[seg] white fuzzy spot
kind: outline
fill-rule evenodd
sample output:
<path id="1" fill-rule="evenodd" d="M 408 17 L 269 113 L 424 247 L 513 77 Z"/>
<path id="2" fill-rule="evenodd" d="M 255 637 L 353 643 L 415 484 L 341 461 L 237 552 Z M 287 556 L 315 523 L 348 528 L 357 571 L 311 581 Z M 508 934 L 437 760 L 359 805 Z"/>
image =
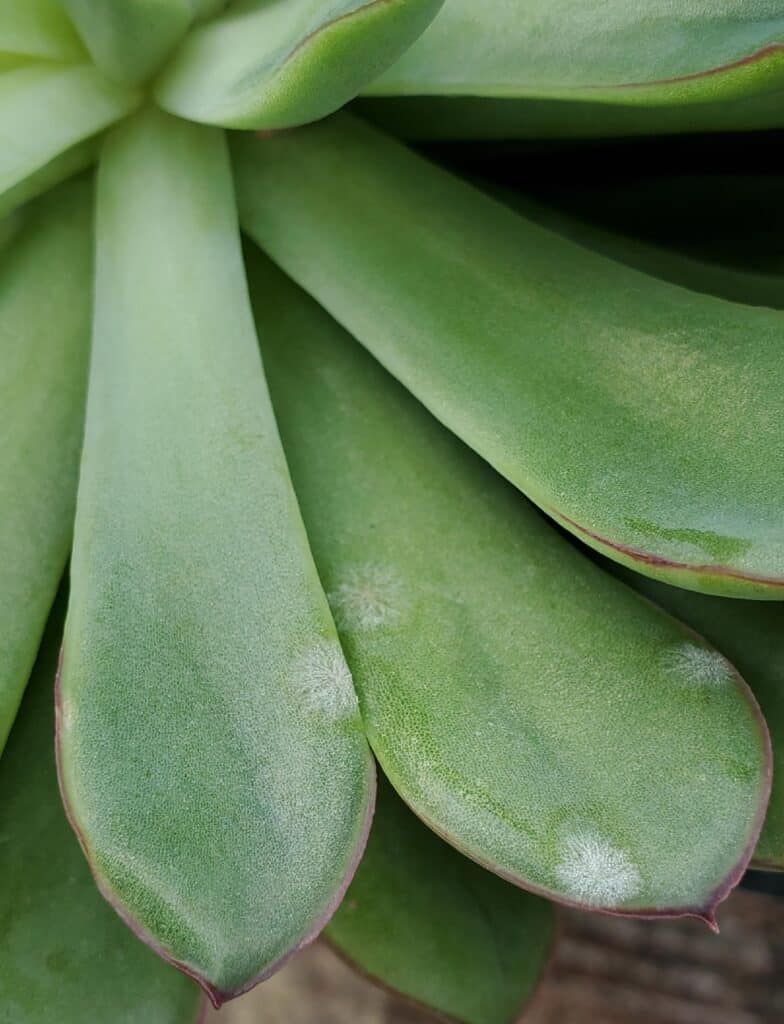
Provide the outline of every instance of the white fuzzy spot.
<path id="1" fill-rule="evenodd" d="M 733 681 L 733 673 L 730 665 L 724 657 L 717 651 L 691 643 L 684 643 L 668 650 L 665 654 L 665 667 L 681 676 L 685 682 L 714 687 L 724 686 Z"/>
<path id="2" fill-rule="evenodd" d="M 358 705 L 351 674 L 342 651 L 338 645 L 323 639 L 309 650 L 297 667 L 294 684 L 304 697 L 308 710 L 322 712 L 333 718 L 349 717 L 358 713 Z"/>
<path id="3" fill-rule="evenodd" d="M 560 860 L 555 869 L 556 878 L 566 895 L 582 903 L 594 906 L 613 907 L 639 894 L 641 887 L 641 878 L 638 869 L 626 853 L 592 830 L 582 830 L 565 836 L 560 848 Z"/>
<path id="4" fill-rule="evenodd" d="M 399 617 L 402 606 L 402 587 L 394 572 L 383 566 L 367 565 L 349 569 L 340 584 L 327 595 L 339 628 L 349 630 L 367 630 L 392 623 Z"/>
<path id="5" fill-rule="evenodd" d="M 60 727 L 61 731 L 66 732 L 71 729 L 73 722 L 73 715 L 71 703 L 68 698 L 62 698 L 60 708 Z"/>

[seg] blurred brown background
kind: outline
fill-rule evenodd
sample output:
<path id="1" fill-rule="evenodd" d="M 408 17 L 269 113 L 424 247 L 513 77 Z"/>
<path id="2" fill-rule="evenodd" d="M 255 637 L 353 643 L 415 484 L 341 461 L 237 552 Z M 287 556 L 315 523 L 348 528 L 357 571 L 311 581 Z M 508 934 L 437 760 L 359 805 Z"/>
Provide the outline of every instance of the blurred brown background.
<path id="1" fill-rule="evenodd" d="M 703 924 L 692 920 L 640 921 L 564 910 L 561 914 L 561 933 L 552 965 L 524 1019 L 525 1024 L 747 1024 L 784 1024 L 784 903 L 774 897 L 740 889 L 719 910 L 720 936 L 713 936 Z M 206 1017 L 208 1024 L 427 1024 L 436 1018 L 383 991 L 348 969 L 324 943 L 318 943 L 249 995 Z"/>

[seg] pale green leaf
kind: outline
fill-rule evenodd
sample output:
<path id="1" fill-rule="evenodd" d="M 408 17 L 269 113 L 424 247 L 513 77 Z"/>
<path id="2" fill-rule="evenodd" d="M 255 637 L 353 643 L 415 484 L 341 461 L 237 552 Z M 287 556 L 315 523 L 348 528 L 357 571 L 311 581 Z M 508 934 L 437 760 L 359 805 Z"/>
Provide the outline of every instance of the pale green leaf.
<path id="1" fill-rule="evenodd" d="M 81 467 L 60 695 L 62 783 L 69 809 L 103 891 L 147 942 L 200 981 L 216 1004 L 250 987 L 323 927 L 353 873 L 368 826 L 374 774 L 348 672 L 309 551 L 264 383 L 244 277 L 228 157 L 222 131 L 197 127 L 150 109 L 117 128 L 107 141 L 99 169 L 95 314 L 85 442 Z"/>
<path id="2" fill-rule="evenodd" d="M 265 139 L 235 136 L 236 172 L 244 226 L 267 252 L 385 364 L 432 412 L 553 517 L 596 549 L 640 571 L 690 588 L 730 595 L 781 597 L 784 592 L 784 436 L 779 409 L 784 386 L 784 319 L 780 312 L 737 305 L 672 286 L 593 253 L 522 218 L 489 197 L 357 121 L 343 114 L 319 125 Z"/>
<path id="3" fill-rule="evenodd" d="M 79 164 L 68 151 L 133 110 L 141 97 L 108 82 L 90 65 L 61 66 L 40 64 L 0 73 L 0 215 L 12 209 L 15 202 L 39 191 L 42 180 L 48 186 L 75 170 Z M 39 174 L 35 187 L 30 187 L 24 180 Z"/>
<path id="4" fill-rule="evenodd" d="M 92 190 L 89 183 L 80 181 L 67 184 L 30 206 L 15 224 L 15 232 L 0 254 L 0 509 L 0 752 L 5 742 L 31 669 L 54 595 L 65 565 L 71 541 L 89 345 L 90 293 L 92 266 Z"/>
<path id="5" fill-rule="evenodd" d="M 225 14 L 191 33 L 157 83 L 154 95 L 165 109 L 189 119 L 236 128 L 275 129 L 312 121 L 333 112 L 353 97 L 413 42 L 440 8 L 442 0 L 343 0 L 327 5 L 315 0 L 238 0 Z"/>
<path id="6" fill-rule="evenodd" d="M 388 778 L 418 815 L 456 847 L 508 879 L 562 901 L 620 913 L 712 916 L 715 906 L 738 880 L 757 840 L 769 791 L 770 749 L 763 721 L 747 687 L 719 653 L 591 563 L 561 536 L 500 476 L 439 424 L 357 344 L 265 260 L 250 263 L 256 316 L 278 421 L 313 550 L 356 684 L 368 737 Z"/>
<path id="7" fill-rule="evenodd" d="M 68 826 L 58 792 L 53 744 L 54 714 L 52 695 L 65 603 L 61 600 L 51 618 L 19 716 L 0 764 L 0 904 L 0 1008 L 2 1024 L 130 1024 L 196 1024 L 199 990 L 137 941 L 97 892 L 76 840 Z"/>

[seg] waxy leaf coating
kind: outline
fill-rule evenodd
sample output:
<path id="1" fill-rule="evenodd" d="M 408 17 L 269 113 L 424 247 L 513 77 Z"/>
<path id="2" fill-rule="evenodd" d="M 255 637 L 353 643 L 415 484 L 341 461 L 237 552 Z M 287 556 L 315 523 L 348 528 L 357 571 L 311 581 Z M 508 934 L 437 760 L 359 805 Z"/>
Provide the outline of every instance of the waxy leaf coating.
<path id="1" fill-rule="evenodd" d="M 342 0 L 326 5 L 320 0 L 238 0 L 220 18 L 192 31 L 156 85 L 155 96 L 163 108 L 188 119 L 238 128 L 277 129 L 308 122 L 330 114 L 355 96 L 366 83 L 374 78 L 417 38 L 441 6 L 442 0 Z"/>
<path id="2" fill-rule="evenodd" d="M 244 277 L 224 134 L 151 111 L 138 115 L 110 135 L 98 170 L 97 257 L 92 360 L 60 687 L 59 743 L 62 786 L 71 817 L 104 894 L 147 942 L 201 983 L 216 1004 L 252 986 L 323 927 L 351 878 L 369 825 L 374 775 L 351 681 L 308 547 L 266 391 Z"/>
<path id="3" fill-rule="evenodd" d="M 254 305 L 278 421 L 313 551 L 355 680 L 369 740 L 389 780 L 422 819 L 457 848 L 510 880 L 558 900 L 605 911 L 643 915 L 695 914 L 712 923 L 714 908 L 737 882 L 753 850 L 762 822 L 770 785 L 770 744 L 759 710 L 732 666 L 704 641 L 593 565 L 485 463 L 441 426 L 322 311 L 259 257 L 249 264 Z"/>
<path id="4" fill-rule="evenodd" d="M 547 902 L 510 886 L 461 855 L 440 840 L 409 811 L 386 782 L 382 782 L 366 853 L 344 900 L 325 933 L 331 944 L 362 972 L 452 1020 L 472 1024 L 507 1024 L 518 1019 L 536 988 L 554 939 L 554 914 Z"/>
<path id="5" fill-rule="evenodd" d="M 196 1024 L 200 990 L 137 941 L 98 894 L 76 839 L 67 825 L 58 791 L 53 744 L 54 716 L 52 694 L 63 621 L 64 601 L 57 601 L 16 723 L 0 765 L 0 916 L 0 1018 L 4 1024 L 138 1024 Z"/>
<path id="6" fill-rule="evenodd" d="M 0 248 L 0 507 L 0 745 L 1 752 L 19 704 L 70 549 L 77 480 L 89 346 L 92 260 L 92 187 L 83 180 L 64 185 L 28 207 L 20 217 L 11 245 Z"/>
<path id="7" fill-rule="evenodd" d="M 784 317 L 780 312 L 737 305 L 681 289 L 608 260 L 536 225 L 358 121 L 342 115 L 316 126 L 264 139 L 235 137 L 234 148 L 242 223 L 265 250 L 351 332 L 440 419 L 546 511 L 591 546 L 641 572 L 689 588 L 730 596 L 784 597 L 784 427 L 778 412 L 784 387 Z"/>
<path id="8" fill-rule="evenodd" d="M 641 0 L 529 0 L 524 4 L 493 0 L 480 6 L 468 0 L 448 0 L 432 24 L 387 72 L 365 89 L 365 94 L 382 98 L 379 113 L 410 135 L 441 137 L 477 135 L 487 137 L 635 134 L 651 131 L 742 129 L 784 125 L 784 14 L 777 0 Z"/>

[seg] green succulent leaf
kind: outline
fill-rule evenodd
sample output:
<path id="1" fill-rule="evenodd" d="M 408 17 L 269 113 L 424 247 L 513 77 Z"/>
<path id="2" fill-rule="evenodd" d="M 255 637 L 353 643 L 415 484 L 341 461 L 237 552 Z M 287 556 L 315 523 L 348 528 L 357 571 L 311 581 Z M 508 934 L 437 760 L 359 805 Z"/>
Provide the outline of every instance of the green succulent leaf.
<path id="1" fill-rule="evenodd" d="M 236 128 L 276 129 L 308 122 L 330 114 L 356 95 L 364 84 L 374 78 L 415 40 L 440 8 L 442 0 L 342 0 L 326 5 L 318 0 L 239 0 L 221 17 L 192 31 L 156 85 L 155 96 L 165 109 L 189 119 Z"/>
<path id="2" fill-rule="evenodd" d="M 95 69 L 88 65 L 63 66 L 40 64 L 0 73 L 0 217 L 16 205 L 72 173 L 84 163 L 84 148 L 68 151 L 135 109 L 139 101 L 137 94 L 110 83 Z"/>
<path id="3" fill-rule="evenodd" d="M 760 705 L 770 731 L 773 750 L 773 786 L 765 822 L 750 866 L 784 870 L 784 606 L 777 604 L 738 601 L 691 593 L 656 582 L 626 570 L 618 570 L 621 578 L 714 643 L 733 661 L 749 683 Z"/>
<path id="4" fill-rule="evenodd" d="M 757 840 L 770 787 L 768 734 L 747 687 L 718 652 L 592 564 L 568 543 L 491 468 L 442 427 L 343 331 L 267 262 L 257 257 L 250 265 L 252 293 L 273 398 L 293 478 L 317 563 L 354 676 L 368 737 L 389 780 L 422 819 L 457 848 L 510 880 L 564 902 L 637 915 L 693 914 L 712 922 L 714 908 L 739 878 Z"/>
<path id="5" fill-rule="evenodd" d="M 689 588 L 738 596 L 784 596 L 784 532 L 780 523 L 784 489 L 784 448 L 779 410 L 784 384 L 784 321 L 780 312 L 736 305 L 678 288 L 606 259 L 536 225 L 358 121 L 342 115 L 316 126 L 264 139 L 237 136 L 233 142 L 243 225 L 267 252 L 357 338 L 441 420 L 559 522 L 595 548 L 636 570 Z"/>
<path id="6" fill-rule="evenodd" d="M 61 1024 L 194 1024 L 200 991 L 136 940 L 98 894 L 77 843 L 66 822 L 58 791 L 53 749 L 54 713 L 52 695 L 64 608 L 62 599 L 53 612 L 23 704 L 0 766 L 0 915 L 3 925 L 0 931 L 0 1005 L 3 1024 L 50 1024 L 54 1017 Z"/>
<path id="7" fill-rule="evenodd" d="M 412 815 L 387 783 L 382 783 L 370 838 L 363 860 L 342 904 L 325 932 L 331 944 L 362 972 L 452 1020 L 468 1024 L 511 1024 L 532 996 L 548 958 L 554 936 L 554 917 L 550 904 L 509 885 L 452 850 Z"/>
<path id="8" fill-rule="evenodd" d="M 0 748 L 1 752 L 21 699 L 68 554 L 72 532 L 88 355 L 92 261 L 92 190 L 88 182 L 78 181 L 59 188 L 29 207 L 18 221 L 12 244 L 0 248 L 0 434 L 0 628 Z"/>
<path id="9" fill-rule="evenodd" d="M 98 170 L 96 291 L 91 370 L 59 699 L 61 778 L 69 812 L 102 891 L 143 939 L 201 983 L 216 1004 L 251 986 L 323 928 L 352 875 L 369 825 L 374 775 L 351 681 L 308 547 L 267 396 L 244 277 L 228 157 L 222 133 L 148 110 L 111 133 Z"/>
<path id="10" fill-rule="evenodd" d="M 537 0 L 519 5 L 498 0 L 479 6 L 469 0 L 448 0 L 426 33 L 386 72 L 364 90 L 366 94 L 381 97 L 428 97 L 436 100 L 393 103 L 388 113 L 408 124 L 408 132 L 433 134 L 534 135 L 608 134 L 746 127 L 784 125 L 784 17 L 778 0 L 680 0 L 676 7 L 668 0 L 589 2 L 585 0 Z"/>
<path id="11" fill-rule="evenodd" d="M 194 12 L 194 0 L 60 0 L 78 29 L 97 66 L 109 77 L 124 84 L 139 85 L 156 70 L 190 26 Z"/>
<path id="12" fill-rule="evenodd" d="M 0 60 L 9 56 L 32 59 L 69 62 L 84 59 L 86 54 L 77 34 L 56 0 L 0 0 Z"/>

